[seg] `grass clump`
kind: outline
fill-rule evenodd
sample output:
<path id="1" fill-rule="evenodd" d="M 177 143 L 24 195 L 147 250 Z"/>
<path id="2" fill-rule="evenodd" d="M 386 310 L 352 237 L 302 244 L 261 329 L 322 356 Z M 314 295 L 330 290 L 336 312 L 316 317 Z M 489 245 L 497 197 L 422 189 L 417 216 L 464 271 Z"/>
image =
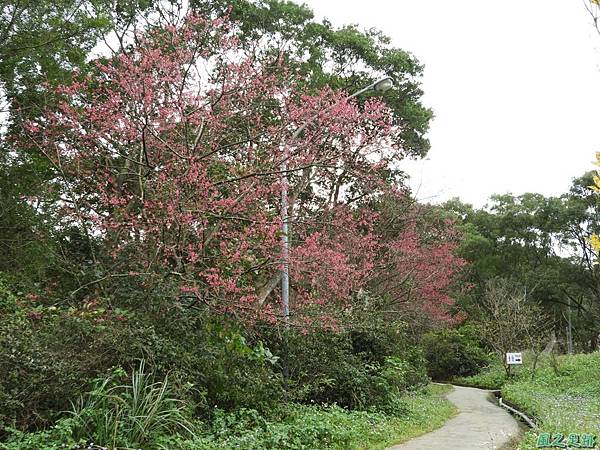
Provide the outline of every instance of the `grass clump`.
<path id="1" fill-rule="evenodd" d="M 119 378 L 126 375 L 124 371 L 117 370 L 114 377 L 106 378 L 91 392 L 80 398 L 71 411 L 73 427 L 73 434 L 76 439 L 86 439 L 96 442 L 101 442 L 111 447 L 132 447 L 148 445 L 158 436 L 173 433 L 186 433 L 193 435 L 194 426 L 188 418 L 185 402 L 177 398 L 167 378 L 160 381 L 154 381 L 153 374 L 146 372 L 143 360 L 137 369 L 132 372 L 130 382 L 126 384 L 115 383 Z"/>
<path id="2" fill-rule="evenodd" d="M 117 368 L 109 378 L 97 380 L 93 390 L 82 396 L 72 406 L 72 410 L 64 413 L 62 418 L 50 429 L 35 433 L 24 433 L 12 428 L 12 435 L 5 444 L 0 444 L 0 448 L 5 449 L 35 450 L 61 448 L 117 449 L 136 448 L 155 448 L 156 443 L 169 434 L 191 437 L 195 437 L 194 429 L 198 427 L 189 418 L 191 413 L 185 402 L 176 396 L 173 387 L 166 377 L 160 381 L 154 381 L 154 374 L 146 370 L 143 360 L 129 378 L 123 369 Z"/>

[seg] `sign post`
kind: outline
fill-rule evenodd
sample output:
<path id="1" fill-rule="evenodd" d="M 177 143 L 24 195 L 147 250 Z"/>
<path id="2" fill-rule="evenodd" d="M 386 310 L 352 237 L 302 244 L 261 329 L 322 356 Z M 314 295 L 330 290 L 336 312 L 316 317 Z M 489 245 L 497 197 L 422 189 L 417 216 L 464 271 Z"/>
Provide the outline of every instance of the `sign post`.
<path id="1" fill-rule="evenodd" d="M 523 364 L 522 357 L 522 353 L 518 352 L 520 353 L 507 353 L 506 356 L 506 361 L 508 365 L 521 365 Z"/>
<path id="2" fill-rule="evenodd" d="M 514 365 L 521 365 L 523 364 L 522 353 L 518 352 L 519 353 L 506 353 L 506 363 L 508 367 L 508 371 L 509 377 L 511 374 L 511 367 Z"/>

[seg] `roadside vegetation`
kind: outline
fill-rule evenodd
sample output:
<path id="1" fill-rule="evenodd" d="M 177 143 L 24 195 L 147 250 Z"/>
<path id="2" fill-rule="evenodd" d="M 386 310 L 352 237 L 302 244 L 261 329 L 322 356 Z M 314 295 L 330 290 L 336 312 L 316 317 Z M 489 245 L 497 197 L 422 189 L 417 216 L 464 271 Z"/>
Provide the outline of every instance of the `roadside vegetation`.
<path id="1" fill-rule="evenodd" d="M 127 320 L 96 320 L 104 314 L 93 310 L 84 315 L 73 310 L 20 302 L 3 284 L 1 294 L 5 314 L 0 319 L 0 351 L 2 355 L 0 393 L 3 442 L 0 448 L 14 450 L 88 447 L 93 442 L 99 448 L 234 449 L 381 448 L 437 428 L 454 414 L 454 408 L 442 395 L 448 388 L 429 384 L 425 359 L 395 334 L 338 332 L 287 333 L 287 352 L 282 352 L 279 337 L 265 334 L 260 342 L 236 329 L 235 323 L 224 324 L 221 318 L 195 317 L 187 323 L 186 314 L 169 312 L 162 318 L 144 319 L 126 311 Z M 285 363 L 286 378 L 281 374 Z"/>
<path id="2" fill-rule="evenodd" d="M 162 410 L 155 418 L 167 422 L 161 424 L 162 433 L 152 434 L 153 429 L 145 424 L 140 428 L 132 427 L 133 411 L 115 418 L 116 409 L 97 408 L 87 411 L 93 415 L 83 420 L 80 413 L 74 417 L 60 419 L 51 429 L 36 433 L 24 433 L 14 430 L 6 443 L 0 444 L 0 448 L 7 450 L 51 450 L 64 448 L 88 448 L 91 442 L 104 442 L 107 448 L 138 448 L 195 450 L 234 449 L 350 449 L 382 449 L 432 430 L 440 426 L 455 413 L 455 408 L 442 395 L 448 391 L 446 387 L 433 385 L 397 397 L 397 411 L 385 413 L 374 411 L 350 411 L 335 405 L 310 406 L 290 403 L 264 415 L 253 409 L 240 409 L 235 412 L 213 411 L 213 419 L 209 424 L 198 421 L 189 421 L 173 410 Z M 85 423 L 96 426 L 82 435 Z M 142 431 L 147 436 L 139 436 L 135 431 Z M 90 448 L 98 449 L 103 446 L 96 445 Z"/>

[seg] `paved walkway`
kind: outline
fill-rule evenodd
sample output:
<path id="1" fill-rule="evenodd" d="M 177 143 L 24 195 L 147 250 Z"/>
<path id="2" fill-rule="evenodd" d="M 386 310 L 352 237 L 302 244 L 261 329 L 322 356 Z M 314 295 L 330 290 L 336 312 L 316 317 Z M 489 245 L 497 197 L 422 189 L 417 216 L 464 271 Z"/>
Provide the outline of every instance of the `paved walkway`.
<path id="1" fill-rule="evenodd" d="M 478 389 L 455 386 L 452 392 L 446 396 L 459 410 L 458 415 L 446 422 L 441 428 L 401 444 L 389 448 L 388 450 L 467 450 L 500 449 L 519 433 L 519 426 L 516 420 L 505 410 L 490 400 L 491 392 Z"/>

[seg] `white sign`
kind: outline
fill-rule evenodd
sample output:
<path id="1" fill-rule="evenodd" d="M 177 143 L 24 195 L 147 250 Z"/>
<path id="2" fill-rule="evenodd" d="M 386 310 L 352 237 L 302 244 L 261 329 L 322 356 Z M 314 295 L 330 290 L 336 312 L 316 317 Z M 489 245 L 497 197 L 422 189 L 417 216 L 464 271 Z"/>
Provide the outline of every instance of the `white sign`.
<path id="1" fill-rule="evenodd" d="M 506 360 L 508 365 L 510 365 L 523 364 L 522 357 L 522 353 L 507 353 L 506 356 Z"/>

